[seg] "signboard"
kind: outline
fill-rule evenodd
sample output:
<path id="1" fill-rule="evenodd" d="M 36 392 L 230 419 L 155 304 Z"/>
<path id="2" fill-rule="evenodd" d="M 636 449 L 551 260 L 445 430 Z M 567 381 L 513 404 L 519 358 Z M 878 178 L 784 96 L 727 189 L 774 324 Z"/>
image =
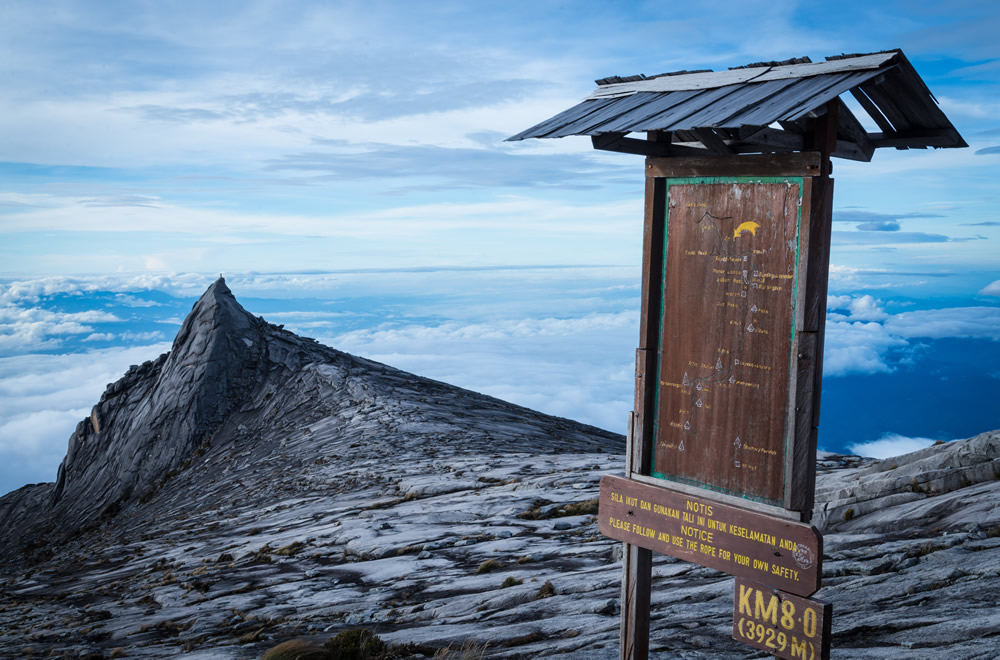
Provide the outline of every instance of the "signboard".
<path id="1" fill-rule="evenodd" d="M 667 179 L 667 201 L 657 377 L 654 416 L 652 475 L 781 507 L 788 487 L 788 457 L 794 439 L 794 398 L 795 348 L 803 193 L 810 180 L 799 177 L 704 177 Z"/>
<path id="2" fill-rule="evenodd" d="M 803 598 L 738 578 L 735 582 L 733 638 L 754 647 L 771 653 L 776 657 L 791 660 L 828 660 L 830 652 L 832 614 L 832 605 L 821 601 Z"/>
<path id="3" fill-rule="evenodd" d="M 617 540 L 773 586 L 801 596 L 809 596 L 821 587 L 822 536 L 814 527 L 628 479 L 607 475 L 600 480 L 599 527 L 603 534 Z"/>

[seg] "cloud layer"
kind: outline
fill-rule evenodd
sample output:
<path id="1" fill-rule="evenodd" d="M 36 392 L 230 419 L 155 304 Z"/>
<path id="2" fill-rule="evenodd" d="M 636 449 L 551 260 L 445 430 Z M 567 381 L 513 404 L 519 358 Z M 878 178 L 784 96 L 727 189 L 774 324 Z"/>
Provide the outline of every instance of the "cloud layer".
<path id="1" fill-rule="evenodd" d="M 880 459 L 901 456 L 933 445 L 937 440 L 919 437 L 908 437 L 893 433 L 887 433 L 875 440 L 851 444 L 848 448 L 851 452 L 858 455 Z"/>
<path id="2" fill-rule="evenodd" d="M 68 440 L 77 423 L 87 416 L 108 383 L 118 380 L 130 366 L 151 359 L 170 348 L 168 343 L 134 347 L 103 349 L 74 354 L 39 355 L 31 354 L 0 358 L 0 494 L 27 483 L 55 480 L 57 467 L 65 454 Z"/>

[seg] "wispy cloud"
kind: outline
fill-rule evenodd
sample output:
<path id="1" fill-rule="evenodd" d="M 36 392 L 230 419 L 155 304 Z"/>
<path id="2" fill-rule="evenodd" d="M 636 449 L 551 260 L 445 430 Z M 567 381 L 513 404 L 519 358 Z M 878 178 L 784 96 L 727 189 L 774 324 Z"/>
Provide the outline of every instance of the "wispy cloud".
<path id="1" fill-rule="evenodd" d="M 534 154 L 509 146 L 489 148 L 448 148 L 431 145 L 410 146 L 373 143 L 356 144 L 338 140 L 316 140 L 317 145 L 327 149 L 290 154 L 271 160 L 267 168 L 280 171 L 302 171 L 340 181 L 363 179 L 384 179 L 387 171 L 406 172 L 411 182 L 403 185 L 389 183 L 394 188 L 419 185 L 414 180 L 435 180 L 452 188 L 511 187 L 521 189 L 538 187 L 582 190 L 602 187 L 607 179 L 624 178 L 634 171 L 633 163 L 625 159 L 610 161 L 600 154 Z"/>
<path id="2" fill-rule="evenodd" d="M 45 348 L 55 348 L 62 343 L 61 338 L 66 335 L 90 335 L 94 330 L 93 326 L 87 324 L 117 322 L 122 320 L 112 314 L 101 311 L 72 312 L 57 312 L 35 307 L 29 308 L 9 305 L 0 306 L 0 355 Z"/>
<path id="3" fill-rule="evenodd" d="M 1000 341 L 1000 307 L 961 307 L 955 308 L 909 311 L 890 316 L 884 324 L 887 331 L 898 337 L 913 338 L 943 338 L 948 337 L 982 339 Z"/>
<path id="4" fill-rule="evenodd" d="M 834 244 L 847 245 L 882 245 L 932 243 L 946 243 L 964 239 L 956 239 L 945 235 L 921 232 L 902 232 L 883 226 L 884 228 L 866 231 L 844 232 L 838 231 L 832 232 L 832 240 Z"/>
<path id="5" fill-rule="evenodd" d="M 1000 296 L 1000 280 L 997 280 L 989 284 L 979 291 L 979 295 L 992 296 Z"/>
<path id="6" fill-rule="evenodd" d="M 169 349 L 169 343 L 149 346 L 103 349 L 80 354 L 46 355 L 22 355 L 0 358 L 0 494 L 28 482 L 53 481 L 56 476 L 56 468 L 65 453 L 69 436 L 98 400 L 108 383 L 118 380 L 131 364 L 137 364 L 152 358 Z"/>
<path id="7" fill-rule="evenodd" d="M 933 445 L 937 440 L 919 437 L 908 437 L 893 433 L 888 433 L 875 440 L 850 444 L 848 447 L 851 452 L 863 456 L 883 459 L 905 455 Z"/>

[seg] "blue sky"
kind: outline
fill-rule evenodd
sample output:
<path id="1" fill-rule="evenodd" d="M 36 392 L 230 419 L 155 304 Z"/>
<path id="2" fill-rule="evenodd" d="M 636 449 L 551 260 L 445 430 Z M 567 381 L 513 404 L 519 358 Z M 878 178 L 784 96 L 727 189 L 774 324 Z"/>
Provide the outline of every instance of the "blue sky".
<path id="1" fill-rule="evenodd" d="M 993 2 L 743 3 L 720 12 L 715 2 L 495 2 L 310 2 L 7 2 L 0 9 L 0 387 L 0 491 L 53 477 L 75 424 L 126 367 L 164 351 L 193 300 L 221 271 L 249 310 L 337 347 L 540 409 L 621 431 L 629 405 L 637 325 L 642 176 L 641 157 L 595 152 L 586 138 L 503 143 L 507 137 L 581 100 L 602 76 L 732 66 L 764 60 L 902 48 L 971 147 L 962 150 L 878 151 L 872 163 L 835 162 L 836 193 L 822 447 L 880 454 L 997 428 L 1000 387 L 1000 44 L 1000 11 Z"/>

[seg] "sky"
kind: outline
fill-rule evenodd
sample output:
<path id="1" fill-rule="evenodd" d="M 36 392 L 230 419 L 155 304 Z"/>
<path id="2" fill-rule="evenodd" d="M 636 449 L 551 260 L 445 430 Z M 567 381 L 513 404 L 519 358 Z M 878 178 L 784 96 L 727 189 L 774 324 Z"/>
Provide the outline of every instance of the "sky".
<path id="1" fill-rule="evenodd" d="M 221 272 L 247 310 L 332 346 L 534 408 L 622 432 L 631 401 L 638 324 L 643 174 L 641 157 L 594 151 L 586 137 L 504 143 L 508 137 L 580 101 L 603 76 L 736 66 L 757 61 L 902 48 L 970 147 L 950 150 L 879 150 L 870 164 L 835 160 L 834 225 L 820 448 L 886 456 L 1000 427 L 1000 61 L 1000 10 L 995 2 L 744 2 L 720 12 L 717 3 L 615 2 L 57 2 L 13 0 L 0 4 L 0 486 L 0 494 L 27 483 L 53 480 L 71 431 L 126 368 L 165 351 L 194 300 Z"/>

